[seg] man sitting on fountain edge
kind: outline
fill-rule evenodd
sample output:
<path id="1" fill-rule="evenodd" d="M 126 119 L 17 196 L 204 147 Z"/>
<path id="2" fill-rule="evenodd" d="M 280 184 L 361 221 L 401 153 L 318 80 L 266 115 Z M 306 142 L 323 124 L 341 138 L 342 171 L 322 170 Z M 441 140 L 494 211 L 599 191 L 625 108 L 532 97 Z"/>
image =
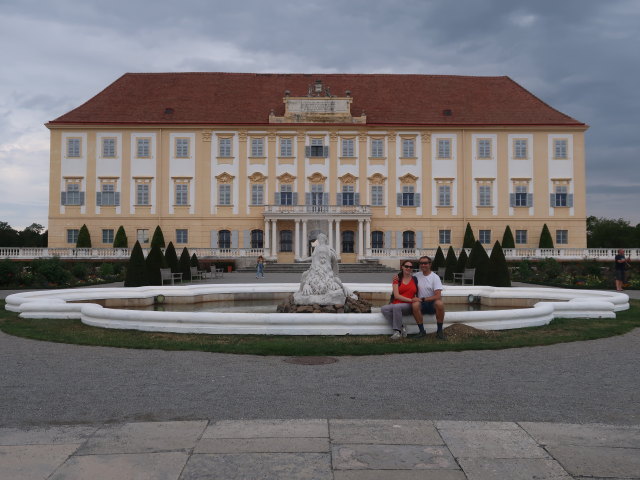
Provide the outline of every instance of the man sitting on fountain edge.
<path id="1" fill-rule="evenodd" d="M 427 256 L 422 256 L 419 260 L 419 265 L 420 271 L 414 274 L 418 281 L 418 288 L 417 295 L 412 304 L 412 309 L 419 331 L 416 337 L 422 337 L 426 336 L 423 324 L 423 314 L 435 314 L 437 325 L 436 337 L 444 341 L 443 325 L 445 313 L 444 304 L 442 300 L 442 292 L 443 286 L 439 277 L 436 273 L 431 271 L 431 258 Z"/>

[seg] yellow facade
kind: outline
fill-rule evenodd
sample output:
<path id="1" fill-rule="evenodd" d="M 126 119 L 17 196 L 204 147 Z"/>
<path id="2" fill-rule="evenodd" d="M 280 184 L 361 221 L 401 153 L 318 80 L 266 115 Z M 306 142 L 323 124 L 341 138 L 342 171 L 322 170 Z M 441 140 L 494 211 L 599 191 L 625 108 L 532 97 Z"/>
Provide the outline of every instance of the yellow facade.
<path id="1" fill-rule="evenodd" d="M 341 248 L 342 237 L 335 230 L 354 232 L 354 247 L 341 252 L 343 262 L 375 257 L 382 250 L 407 248 L 402 232 L 413 232 L 413 248 L 461 247 L 466 224 L 470 222 L 477 239 L 482 229 L 488 244 L 501 240 L 506 226 L 521 232 L 516 247 L 537 247 L 542 227 L 546 223 L 558 247 L 586 247 L 584 127 L 488 127 L 462 128 L 442 127 L 374 128 L 365 124 L 340 125 L 314 124 L 295 125 L 274 123 L 253 128 L 235 125 L 165 125 L 161 126 L 49 125 L 51 136 L 49 243 L 53 248 L 71 245 L 74 231 L 86 223 L 95 248 L 112 246 L 103 242 L 103 231 L 124 227 L 130 242 L 160 225 L 167 242 L 192 248 L 219 248 L 220 230 L 230 231 L 229 249 L 261 247 L 247 238 L 252 230 L 260 230 L 267 255 L 281 262 L 292 262 L 308 253 L 307 241 L 313 240 L 312 227 L 325 231 L 331 218 L 332 244 Z M 360 206 L 368 207 L 353 216 L 340 214 L 354 209 L 337 209 L 338 216 L 317 215 L 311 208 L 292 213 L 278 207 L 267 212 L 265 205 L 275 205 L 275 194 L 289 188 L 297 195 L 297 206 L 305 206 L 313 187 L 328 195 L 323 200 L 334 207 L 341 192 L 358 194 Z M 516 186 L 532 195 L 533 206 L 512 206 Z M 290 230 L 294 245 L 291 252 L 280 251 L 280 231 Z M 68 183 L 76 183 L 85 197 L 82 203 L 68 200 Z M 111 199 L 111 188 L 120 195 L 118 205 L 97 205 L 97 195 Z M 252 205 L 253 185 L 262 185 L 263 205 Z M 148 185 L 148 205 L 138 203 L 139 184 Z M 551 195 L 558 193 L 566 201 L 573 206 L 552 206 Z M 397 206 L 398 194 L 405 194 L 418 206 Z M 382 247 L 374 250 L 370 232 L 382 232 Z M 374 184 L 382 194 L 382 205 L 372 206 Z M 439 187 L 450 187 L 449 205 L 439 205 L 447 192 Z M 220 194 L 229 191 L 229 205 L 222 204 Z M 309 149 L 327 147 L 326 157 Z M 443 232 L 449 231 L 449 241 L 441 243 Z M 177 238 L 178 230 L 187 231 L 186 238 Z M 557 243 L 557 230 L 565 243 Z M 273 243 L 274 223 L 277 241 Z"/>

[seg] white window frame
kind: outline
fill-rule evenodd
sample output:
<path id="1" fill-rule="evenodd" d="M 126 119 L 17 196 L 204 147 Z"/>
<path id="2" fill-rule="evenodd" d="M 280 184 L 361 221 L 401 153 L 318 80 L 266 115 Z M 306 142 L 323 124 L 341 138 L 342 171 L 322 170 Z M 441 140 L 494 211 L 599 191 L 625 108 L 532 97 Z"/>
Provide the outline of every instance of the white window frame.
<path id="1" fill-rule="evenodd" d="M 75 245 L 77 242 L 79 234 L 79 229 L 67 229 L 67 243 Z"/>
<path id="2" fill-rule="evenodd" d="M 514 207 L 528 207 L 528 185 L 515 185 L 514 190 L 515 198 Z"/>
<path id="3" fill-rule="evenodd" d="M 136 183 L 136 205 L 143 206 L 150 205 L 150 184 L 146 183 Z"/>
<path id="4" fill-rule="evenodd" d="M 451 146 L 452 142 L 450 138 L 439 138 L 437 141 L 437 158 L 443 160 L 451 159 Z"/>
<path id="5" fill-rule="evenodd" d="M 264 137 L 251 137 L 251 157 L 256 157 L 260 158 L 265 156 L 264 153 Z"/>
<path id="6" fill-rule="evenodd" d="M 189 158 L 190 154 L 190 145 L 189 138 L 175 138 L 175 158 Z"/>
<path id="7" fill-rule="evenodd" d="M 343 138 L 342 141 L 342 157 L 354 157 L 355 155 L 355 142 L 353 138 Z"/>
<path id="8" fill-rule="evenodd" d="M 232 195 L 231 189 L 232 185 L 228 183 L 222 183 L 218 185 L 218 204 L 222 206 L 228 206 L 232 205 L 232 198 L 231 193 Z"/>
<path id="9" fill-rule="evenodd" d="M 114 230 L 112 229 L 102 229 L 102 243 L 105 244 L 110 244 L 112 245 L 114 241 Z"/>
<path id="10" fill-rule="evenodd" d="M 412 185 L 402 185 L 402 205 L 400 206 L 407 207 L 414 207 L 416 202 L 415 201 L 415 187 Z"/>
<path id="11" fill-rule="evenodd" d="M 293 139 L 289 137 L 282 137 L 284 138 L 280 138 L 280 157 L 286 158 L 294 156 L 293 155 Z"/>
<path id="12" fill-rule="evenodd" d="M 176 243 L 179 244 L 187 244 L 188 242 L 188 229 L 176 229 Z"/>
<path id="13" fill-rule="evenodd" d="M 371 185 L 371 206 L 384 206 L 384 185 Z"/>
<path id="14" fill-rule="evenodd" d="M 568 139 L 564 138 L 554 138 L 553 141 L 553 145 L 554 159 L 564 160 L 568 159 Z"/>
<path id="15" fill-rule="evenodd" d="M 451 230 L 449 229 L 440 229 L 438 233 L 439 239 L 439 243 L 440 245 L 445 244 L 451 244 Z"/>
<path id="16" fill-rule="evenodd" d="M 568 244 L 568 230 L 566 229 L 559 229 L 557 230 L 556 231 L 556 242 L 554 242 L 558 245 L 564 245 Z"/>
<path id="17" fill-rule="evenodd" d="M 151 158 L 151 139 L 147 137 L 143 137 L 141 138 L 136 138 L 136 158 Z"/>
<path id="18" fill-rule="evenodd" d="M 227 158 L 232 156 L 232 138 L 228 137 L 221 137 L 218 141 L 219 153 L 218 157 L 223 157 Z"/>
<path id="19" fill-rule="evenodd" d="M 374 158 L 384 158 L 384 139 L 372 138 L 371 141 L 371 157 Z"/>
<path id="20" fill-rule="evenodd" d="M 78 137 L 67 137 L 67 158 L 80 158 L 82 153 L 82 145 L 81 143 L 82 139 Z"/>
<path id="21" fill-rule="evenodd" d="M 478 238 L 481 244 L 491 244 L 491 230 L 485 229 L 481 229 L 483 230 L 479 230 L 479 233 Z"/>
<path id="22" fill-rule="evenodd" d="M 513 140 L 513 158 L 519 160 L 528 159 L 528 139 L 522 138 L 517 138 Z"/>
<path id="23" fill-rule="evenodd" d="M 492 206 L 492 185 L 486 183 L 478 185 L 478 206 L 483 207 L 488 207 Z"/>
<path id="24" fill-rule="evenodd" d="M 402 138 L 402 158 L 415 158 L 415 138 Z"/>
<path id="25" fill-rule="evenodd" d="M 136 237 L 137 241 L 141 244 L 148 244 L 150 240 L 149 231 L 149 229 L 137 229 L 136 232 Z"/>
<path id="26" fill-rule="evenodd" d="M 515 244 L 521 245 L 524 244 L 528 243 L 528 231 L 526 230 L 517 230 L 519 229 L 515 230 Z"/>
<path id="27" fill-rule="evenodd" d="M 264 184 L 251 184 L 251 205 L 255 206 L 264 205 Z"/>
<path id="28" fill-rule="evenodd" d="M 102 137 L 102 158 L 114 158 L 117 156 L 116 139 L 115 137 Z"/>
<path id="29" fill-rule="evenodd" d="M 477 155 L 479 159 L 488 159 L 492 158 L 492 143 L 491 139 L 487 138 L 481 138 L 477 140 Z"/>
<path id="30" fill-rule="evenodd" d="M 452 206 L 451 201 L 451 185 L 447 184 L 439 184 L 438 187 L 438 206 L 443 207 L 448 207 Z"/>
<path id="31" fill-rule="evenodd" d="M 189 206 L 189 183 L 175 183 L 175 206 Z"/>

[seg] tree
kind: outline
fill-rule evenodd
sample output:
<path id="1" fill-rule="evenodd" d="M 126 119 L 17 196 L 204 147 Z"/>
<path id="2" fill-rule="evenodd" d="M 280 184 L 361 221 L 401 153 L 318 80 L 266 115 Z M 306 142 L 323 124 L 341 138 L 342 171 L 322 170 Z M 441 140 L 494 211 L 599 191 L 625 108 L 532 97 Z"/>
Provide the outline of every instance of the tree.
<path id="1" fill-rule="evenodd" d="M 453 275 L 456 269 L 457 261 L 456 257 L 455 252 L 452 246 L 449 246 L 445 262 L 446 269 L 445 274 L 445 280 L 449 281 L 453 281 Z"/>
<path id="2" fill-rule="evenodd" d="M 462 250 L 456 264 L 455 272 L 453 273 L 463 273 L 467 265 L 468 261 L 468 256 L 465 249 L 462 249 Z"/>
<path id="3" fill-rule="evenodd" d="M 163 233 L 159 225 L 156 228 L 152 237 L 152 240 L 150 245 L 152 249 L 154 246 L 158 246 L 160 248 L 165 248 L 166 246 L 164 238 Z"/>
<path id="4" fill-rule="evenodd" d="M 511 285 L 509 268 L 505 258 L 504 253 L 499 241 L 496 241 L 492 249 L 489 259 L 489 270 L 488 279 L 490 285 L 498 287 L 510 287 Z"/>
<path id="5" fill-rule="evenodd" d="M 187 247 L 184 247 L 180 257 L 179 264 L 179 270 L 183 275 L 183 281 L 191 281 L 191 270 L 190 272 L 191 265 L 189 253 Z"/>
<path id="6" fill-rule="evenodd" d="M 118 229 L 115 236 L 113 246 L 113 248 L 128 248 L 128 240 L 124 227 L 121 225 Z"/>
<path id="7" fill-rule="evenodd" d="M 19 236 L 18 232 L 14 229 L 6 222 L 0 222 L 0 246 L 5 247 L 12 247 L 19 246 Z"/>
<path id="8" fill-rule="evenodd" d="M 76 246 L 76 248 L 90 248 L 92 247 L 90 234 L 86 224 L 83 224 L 79 231 Z"/>
<path id="9" fill-rule="evenodd" d="M 43 233 L 45 229 L 41 224 L 33 223 L 18 234 L 19 236 L 20 246 L 27 247 L 40 247 L 44 246 L 43 237 Z"/>
<path id="10" fill-rule="evenodd" d="M 431 270 L 437 272 L 438 269 L 445 266 L 445 259 L 444 254 L 440 246 L 438 246 L 436 253 L 432 261 Z"/>
<path id="11" fill-rule="evenodd" d="M 467 223 L 463 243 L 463 248 L 473 248 L 475 241 L 475 237 L 471 228 L 470 223 Z"/>
<path id="12" fill-rule="evenodd" d="M 195 267 L 199 270 L 200 270 L 200 266 L 199 261 L 197 257 L 196 253 L 193 253 L 190 260 L 190 265 L 191 267 Z"/>
<path id="13" fill-rule="evenodd" d="M 146 283 L 146 269 L 145 258 L 140 243 L 136 241 L 127 266 L 126 275 L 124 285 L 126 287 L 133 287 L 144 286 Z"/>
<path id="14" fill-rule="evenodd" d="M 146 281 L 146 285 L 162 285 L 162 279 L 160 271 L 161 268 L 166 268 L 167 266 L 164 256 L 159 246 L 155 244 L 151 249 L 145 261 Z"/>
<path id="15" fill-rule="evenodd" d="M 502 247 L 500 248 L 515 248 L 515 243 L 513 235 L 509 225 L 507 225 L 507 226 L 504 233 L 502 241 Z"/>
<path id="16" fill-rule="evenodd" d="M 554 248 L 553 240 L 552 238 L 549 230 L 546 223 L 545 223 L 542 230 L 540 237 L 539 244 L 539 248 Z"/>
<path id="17" fill-rule="evenodd" d="M 476 240 L 468 259 L 466 266 L 466 268 L 476 268 L 474 279 L 474 283 L 477 285 L 487 285 L 489 281 L 489 257 L 486 252 L 480 241 Z"/>
<path id="18" fill-rule="evenodd" d="M 177 254 L 174 245 L 170 241 L 165 251 L 165 259 L 167 264 L 169 268 L 171 268 L 172 273 L 177 273 L 181 271 L 179 266 Z"/>
<path id="19" fill-rule="evenodd" d="M 634 228 L 630 226 L 629 222 L 621 218 L 617 219 L 598 218 L 594 216 L 587 217 L 587 248 L 614 248 L 635 247 L 640 246 L 640 224 Z"/>

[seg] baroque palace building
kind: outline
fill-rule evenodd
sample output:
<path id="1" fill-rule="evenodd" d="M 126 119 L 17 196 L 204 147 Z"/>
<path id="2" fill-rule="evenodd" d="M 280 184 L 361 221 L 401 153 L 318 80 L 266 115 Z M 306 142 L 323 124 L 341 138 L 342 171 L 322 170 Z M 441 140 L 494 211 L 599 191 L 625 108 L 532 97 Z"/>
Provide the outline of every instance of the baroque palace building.
<path id="1" fill-rule="evenodd" d="M 81 225 L 88 225 L 94 247 L 110 247 L 120 224 L 130 237 L 147 247 L 156 225 L 176 247 L 211 248 L 213 256 L 261 255 L 285 263 L 307 257 L 318 232 L 324 232 L 344 262 L 398 257 L 423 248 L 461 246 L 467 222 L 488 249 L 510 226 L 518 247 L 537 247 L 543 225 L 547 223 L 557 247 L 586 247 L 584 124 L 556 110 L 507 77 L 478 77 L 418 75 L 164 73 L 156 74 L 126 74 L 84 104 L 47 124 L 51 134 L 49 239 L 50 247 L 74 246 Z"/>

